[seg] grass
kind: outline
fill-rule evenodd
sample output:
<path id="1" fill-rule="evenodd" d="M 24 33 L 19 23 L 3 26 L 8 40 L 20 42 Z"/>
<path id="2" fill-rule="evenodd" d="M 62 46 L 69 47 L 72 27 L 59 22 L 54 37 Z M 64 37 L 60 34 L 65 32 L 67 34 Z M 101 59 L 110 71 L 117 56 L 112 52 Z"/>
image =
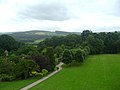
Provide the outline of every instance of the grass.
<path id="1" fill-rule="evenodd" d="M 8 82 L 0 82 L 0 90 L 18 90 L 31 83 L 39 79 L 39 77 L 32 77 L 34 78 L 30 78 L 25 80 L 20 80 Z"/>
<path id="2" fill-rule="evenodd" d="M 112 55 L 114 54 L 109 54 L 107 55 L 97 55 L 89 56 L 84 63 L 76 66 L 65 67 L 64 69 L 57 74 L 40 84 L 39 84 L 29 90 L 120 90 L 120 54 Z"/>

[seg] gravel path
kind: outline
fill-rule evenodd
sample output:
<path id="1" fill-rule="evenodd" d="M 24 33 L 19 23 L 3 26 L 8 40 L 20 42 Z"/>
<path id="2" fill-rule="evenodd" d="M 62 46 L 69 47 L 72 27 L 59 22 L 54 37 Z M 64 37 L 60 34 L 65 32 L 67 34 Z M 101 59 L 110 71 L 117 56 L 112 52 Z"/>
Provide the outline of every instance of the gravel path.
<path id="1" fill-rule="evenodd" d="M 46 76 L 35 82 L 34 82 L 27 86 L 19 90 L 27 90 L 40 83 L 49 78 L 60 71 L 61 69 L 62 71 L 62 67 L 61 66 L 63 65 L 62 61 L 61 63 L 56 66 L 60 68 L 59 69 Z"/>

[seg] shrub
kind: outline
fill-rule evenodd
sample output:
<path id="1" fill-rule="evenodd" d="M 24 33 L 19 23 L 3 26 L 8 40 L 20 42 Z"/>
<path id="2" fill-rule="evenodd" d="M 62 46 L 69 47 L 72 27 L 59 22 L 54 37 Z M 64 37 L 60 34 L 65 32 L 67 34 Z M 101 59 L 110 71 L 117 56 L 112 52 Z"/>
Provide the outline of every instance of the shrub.
<path id="1" fill-rule="evenodd" d="M 48 74 L 48 70 L 44 69 L 42 69 L 42 72 L 44 76 Z"/>
<path id="2" fill-rule="evenodd" d="M 39 73 L 35 71 L 32 71 L 31 74 L 31 76 L 43 76 L 43 73 Z"/>
<path id="3" fill-rule="evenodd" d="M 84 49 L 82 50 L 83 58 L 84 59 L 85 59 L 87 55 Z"/>
<path id="4" fill-rule="evenodd" d="M 70 64 L 72 61 L 72 54 L 70 50 L 66 49 L 63 53 L 62 60 L 62 62 L 66 64 Z"/>
<path id="5" fill-rule="evenodd" d="M 48 57 L 43 56 L 39 55 L 36 55 L 31 58 L 37 63 L 40 68 L 40 70 L 45 69 L 47 69 L 49 71 L 53 71 L 55 66 Z"/>
<path id="6" fill-rule="evenodd" d="M 32 76 L 36 76 L 38 72 L 34 71 L 32 71 L 31 74 Z"/>
<path id="7" fill-rule="evenodd" d="M 16 65 L 15 71 L 16 77 L 21 79 L 25 79 L 29 77 L 31 72 L 34 70 L 36 70 L 37 66 L 35 62 L 32 60 L 20 60 Z"/>
<path id="8" fill-rule="evenodd" d="M 84 58 L 83 53 L 81 49 L 78 49 L 75 54 L 75 60 L 78 62 L 83 62 Z"/>
<path id="9" fill-rule="evenodd" d="M 43 76 L 43 73 L 37 73 L 38 76 Z"/>
<path id="10" fill-rule="evenodd" d="M 10 55 L 8 59 L 16 64 L 17 63 L 19 62 L 20 58 L 14 54 Z"/>
<path id="11" fill-rule="evenodd" d="M 5 74 L 1 74 L 0 77 L 2 80 L 3 81 L 11 81 L 15 79 L 15 77 L 10 75 Z"/>
<path id="12" fill-rule="evenodd" d="M 10 75 L 14 75 L 14 73 L 15 63 L 8 60 L 4 58 L 0 58 L 0 75 L 3 74 Z"/>

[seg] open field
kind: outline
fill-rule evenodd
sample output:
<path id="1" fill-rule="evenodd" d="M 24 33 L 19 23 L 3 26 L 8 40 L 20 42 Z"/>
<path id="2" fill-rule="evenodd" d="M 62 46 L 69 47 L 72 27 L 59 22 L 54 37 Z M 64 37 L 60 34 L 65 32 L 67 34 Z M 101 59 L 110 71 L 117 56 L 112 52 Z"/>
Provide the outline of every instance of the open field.
<path id="1" fill-rule="evenodd" d="M 44 83 L 39 84 L 29 90 L 120 90 L 120 54 L 114 54 L 116 55 L 110 54 L 107 55 L 97 55 L 89 56 L 83 64 L 75 66 L 69 67 L 64 68 L 63 70 L 54 76 L 43 82 Z"/>
<path id="2" fill-rule="evenodd" d="M 31 78 L 24 80 L 20 80 L 9 82 L 0 82 L 0 90 L 18 90 L 23 87 L 39 79 L 39 77 L 33 77 L 35 78 Z"/>

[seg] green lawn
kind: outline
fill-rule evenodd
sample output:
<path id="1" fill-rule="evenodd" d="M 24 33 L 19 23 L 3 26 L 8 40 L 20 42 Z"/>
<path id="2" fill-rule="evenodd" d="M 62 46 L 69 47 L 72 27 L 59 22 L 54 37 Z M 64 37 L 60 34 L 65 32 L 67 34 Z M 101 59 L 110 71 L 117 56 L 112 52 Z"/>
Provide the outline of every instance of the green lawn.
<path id="1" fill-rule="evenodd" d="M 9 82 L 0 82 L 0 90 L 18 90 L 23 87 L 39 79 L 39 77 L 33 77 L 35 78 L 31 78 L 24 80 L 20 80 Z"/>
<path id="2" fill-rule="evenodd" d="M 65 68 L 57 74 L 40 84 L 39 84 L 29 90 L 120 90 L 120 54 L 113 55 L 107 54 L 109 55 L 97 55 L 89 56 L 84 63 L 78 66 L 68 67 Z"/>

